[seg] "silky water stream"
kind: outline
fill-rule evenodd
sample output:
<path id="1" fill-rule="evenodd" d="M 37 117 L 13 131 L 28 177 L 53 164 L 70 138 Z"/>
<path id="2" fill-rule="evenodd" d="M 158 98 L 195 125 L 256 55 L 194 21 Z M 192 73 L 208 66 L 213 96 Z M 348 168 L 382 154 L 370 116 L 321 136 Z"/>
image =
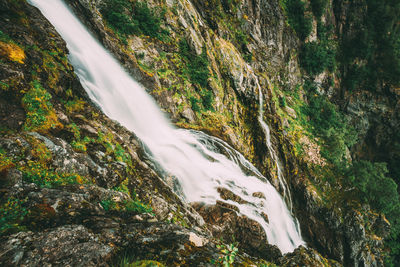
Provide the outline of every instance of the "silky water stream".
<path id="1" fill-rule="evenodd" d="M 238 152 L 222 140 L 205 134 L 201 132 L 179 129 L 175 128 L 163 114 L 157 104 L 141 85 L 137 83 L 89 32 L 79 21 L 62 0 L 28 0 L 32 5 L 36 6 L 53 25 L 66 42 L 70 53 L 69 58 L 82 85 L 94 103 L 98 105 L 107 116 L 117 121 L 137 135 L 148 149 L 150 157 L 166 172 L 177 178 L 181 189 L 180 196 L 187 202 L 203 202 L 214 205 L 217 199 L 236 205 L 242 214 L 260 223 L 264 229 L 269 243 L 277 245 L 283 253 L 291 252 L 297 247 L 304 244 L 295 220 L 288 209 L 283 199 L 276 190 L 258 170 Z M 239 204 L 235 202 L 222 200 L 216 189 L 223 186 L 243 199 L 250 204 Z M 251 196 L 256 192 L 262 192 L 267 198 L 263 199 Z M 263 218 L 262 213 L 266 213 L 269 218 L 268 224 Z"/>

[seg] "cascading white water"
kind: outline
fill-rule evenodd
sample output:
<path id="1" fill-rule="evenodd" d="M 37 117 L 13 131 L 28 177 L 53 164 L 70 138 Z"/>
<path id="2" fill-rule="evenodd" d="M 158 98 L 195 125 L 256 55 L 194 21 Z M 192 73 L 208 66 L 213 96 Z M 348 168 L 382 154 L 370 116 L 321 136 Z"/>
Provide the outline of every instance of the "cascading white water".
<path id="1" fill-rule="evenodd" d="M 27 0 L 40 9 L 46 18 L 54 25 L 56 29 L 64 39 L 70 52 L 69 58 L 83 86 L 92 100 L 100 107 L 106 115 L 119 122 L 138 136 L 151 152 L 152 157 L 164 170 L 178 178 L 181 187 L 184 199 L 189 202 L 201 201 L 212 205 L 218 200 L 222 200 L 217 191 L 217 187 L 225 187 L 250 204 L 241 204 L 231 201 L 224 201 L 237 206 L 242 214 L 260 223 L 266 232 L 269 243 L 277 245 L 283 253 L 290 252 L 304 243 L 292 217 L 280 195 L 275 189 L 245 158 L 223 141 L 200 132 L 177 129 L 173 127 L 162 113 L 154 101 L 139 84 L 130 77 L 113 57 L 95 40 L 61 0 Z M 251 195 L 256 192 L 265 193 L 266 199 L 260 199 Z M 269 224 L 264 220 L 261 213 L 265 212 L 269 218 Z"/>
<path id="2" fill-rule="evenodd" d="M 269 151 L 270 157 L 272 160 L 275 166 L 276 170 L 276 175 L 278 179 L 280 188 L 281 188 L 283 192 L 283 196 L 286 201 L 286 202 L 289 207 L 290 211 L 292 211 L 292 204 L 291 193 L 289 188 L 287 184 L 282 171 L 283 167 L 282 163 L 281 163 L 275 150 L 273 147 L 271 140 L 270 128 L 269 127 L 265 122 L 263 118 L 264 111 L 263 106 L 263 95 L 260 86 L 259 87 L 259 115 L 258 120 L 261 126 L 266 137 L 267 145 Z"/>

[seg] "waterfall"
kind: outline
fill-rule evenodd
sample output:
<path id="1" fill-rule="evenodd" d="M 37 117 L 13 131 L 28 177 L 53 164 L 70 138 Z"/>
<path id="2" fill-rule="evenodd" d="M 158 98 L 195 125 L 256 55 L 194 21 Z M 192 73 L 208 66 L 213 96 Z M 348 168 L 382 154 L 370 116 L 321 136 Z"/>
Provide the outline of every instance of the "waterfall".
<path id="1" fill-rule="evenodd" d="M 272 185 L 239 153 L 223 141 L 200 132 L 178 129 L 172 126 L 151 97 L 91 35 L 61 0 L 27 0 L 32 4 L 40 9 L 43 14 L 53 25 L 66 42 L 70 53 L 69 59 L 74 68 L 77 75 L 92 101 L 98 105 L 107 116 L 117 121 L 137 135 L 150 151 L 152 159 L 165 171 L 178 179 L 181 189 L 181 197 L 188 202 L 204 202 L 208 204 L 214 204 L 218 199 L 237 206 L 242 214 L 260 223 L 264 228 L 269 243 L 276 245 L 284 253 L 293 251 L 296 247 L 304 243 L 293 219 L 282 198 Z M 245 200 L 248 204 L 241 204 L 231 201 L 221 200 L 217 187 L 225 187 Z M 267 199 L 252 197 L 254 192 L 262 192 Z M 260 213 L 266 213 L 270 219 L 267 223 Z"/>
<path id="2" fill-rule="evenodd" d="M 292 213 L 292 201 L 291 196 L 290 189 L 287 184 L 283 174 L 283 166 L 272 144 L 271 139 L 270 128 L 265 122 L 263 118 L 264 111 L 263 106 L 263 95 L 260 87 L 258 84 L 259 92 L 259 115 L 258 120 L 262 128 L 266 138 L 267 146 L 269 151 L 270 157 L 274 164 L 276 169 L 276 173 L 278 180 L 280 188 L 283 192 L 283 196 Z"/>

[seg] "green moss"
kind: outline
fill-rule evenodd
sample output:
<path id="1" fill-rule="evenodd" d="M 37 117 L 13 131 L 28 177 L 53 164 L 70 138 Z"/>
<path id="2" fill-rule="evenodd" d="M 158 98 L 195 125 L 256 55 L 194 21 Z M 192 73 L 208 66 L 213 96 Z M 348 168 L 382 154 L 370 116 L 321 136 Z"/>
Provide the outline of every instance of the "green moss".
<path id="1" fill-rule="evenodd" d="M 327 0 L 311 0 L 310 2 L 313 14 L 318 20 L 323 14 L 325 12 L 326 6 L 328 2 Z"/>
<path id="2" fill-rule="evenodd" d="M 160 39 L 167 39 L 168 31 L 161 27 L 162 19 L 165 15 L 166 10 L 161 8 L 151 9 L 146 2 L 125 0 L 106 0 L 102 9 L 101 7 L 101 12 L 104 18 L 111 27 L 120 34 L 127 35 L 143 34 L 152 37 Z"/>
<path id="3" fill-rule="evenodd" d="M 8 90 L 10 86 L 8 86 L 10 85 L 4 82 L 0 81 L 0 89 L 6 91 Z"/>
<path id="4" fill-rule="evenodd" d="M 27 182 L 34 183 L 41 187 L 45 187 L 49 188 L 61 186 L 70 184 L 85 183 L 86 181 L 80 176 L 76 174 L 61 173 L 57 172 L 53 169 L 42 163 L 33 161 L 28 161 L 27 165 L 23 166 L 19 168 L 23 175 L 23 179 Z"/>
<path id="5" fill-rule="evenodd" d="M 31 89 L 23 96 L 22 100 L 22 104 L 26 112 L 26 120 L 24 126 L 24 130 L 31 131 L 35 131 L 46 132 L 51 129 L 55 129 L 63 126 L 59 122 L 52 105 L 50 101 L 52 97 L 41 85 L 38 81 L 34 80 L 31 84 Z"/>
<path id="6" fill-rule="evenodd" d="M 135 198 L 136 199 L 127 201 L 117 202 L 112 199 L 102 200 L 100 203 L 104 210 L 109 212 L 111 211 L 115 211 L 132 213 L 137 214 L 146 213 L 150 213 L 152 212 L 152 208 L 143 203 L 135 197 Z"/>
<path id="7" fill-rule="evenodd" d="M 189 77 L 192 82 L 199 85 L 204 88 L 207 87 L 208 81 L 209 76 L 210 78 L 209 64 L 206 49 L 204 46 L 201 55 L 197 55 L 196 52 L 191 49 L 186 40 L 187 39 L 182 39 L 179 44 L 180 54 L 184 60 L 186 64 L 185 72 Z"/>
<path id="8" fill-rule="evenodd" d="M 28 210 L 24 206 L 25 201 L 14 198 L 8 198 L 6 201 L 0 204 L 0 236 L 14 232 L 23 230 L 26 228 L 20 225 L 24 218 L 28 214 Z"/>
<path id="9" fill-rule="evenodd" d="M 12 38 L 6 34 L 2 31 L 0 29 L 0 41 L 10 43 L 8 42 L 13 42 Z"/>
<path id="10" fill-rule="evenodd" d="M 311 32 L 312 28 L 312 18 L 306 14 L 305 2 L 301 0 L 281 0 L 280 2 L 288 18 L 288 22 L 290 26 L 294 29 L 300 40 L 304 41 L 308 37 Z"/>
<path id="11" fill-rule="evenodd" d="M 213 262 L 211 262 L 217 266 L 227 267 L 234 266 L 235 259 L 238 252 L 237 244 L 233 244 L 227 245 L 223 244 L 221 245 L 217 245 L 218 250 L 219 248 L 219 252 L 221 255 L 217 260 L 217 261 Z"/>
<path id="12" fill-rule="evenodd" d="M 301 67 L 305 69 L 309 75 L 313 76 L 317 75 L 321 73 L 325 70 L 333 71 L 336 65 L 335 54 L 335 49 L 326 42 L 317 42 L 313 41 L 315 42 L 306 43 L 303 47 L 300 54 L 300 63 Z"/>
<path id="13" fill-rule="evenodd" d="M 65 105 L 64 105 L 67 112 L 68 113 L 70 114 L 84 110 L 86 104 L 87 104 L 84 100 L 77 98 L 73 99 L 75 100 L 70 100 L 65 103 Z M 67 95 L 69 94 L 68 92 Z"/>
<path id="14" fill-rule="evenodd" d="M 5 152 L 4 150 L 0 149 L 0 174 L 2 174 L 2 175 L 9 169 L 15 166 L 15 164 L 13 162 L 12 158 L 8 157 Z"/>
<path id="15" fill-rule="evenodd" d="M 157 261 L 149 260 L 143 260 L 132 262 L 130 262 L 128 258 L 124 258 L 118 266 L 121 267 L 164 267 L 165 265 Z"/>

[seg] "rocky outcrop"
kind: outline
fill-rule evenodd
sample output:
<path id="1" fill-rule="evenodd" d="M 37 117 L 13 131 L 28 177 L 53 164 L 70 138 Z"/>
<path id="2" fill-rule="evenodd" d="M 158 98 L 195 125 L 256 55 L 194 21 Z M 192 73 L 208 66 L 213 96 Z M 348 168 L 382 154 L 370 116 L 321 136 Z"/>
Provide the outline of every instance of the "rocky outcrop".
<path id="1" fill-rule="evenodd" d="M 1 233 L 0 264 L 7 266 L 110 266 L 129 253 L 130 260 L 156 260 L 171 266 L 214 266 L 226 256 L 218 246 L 238 242 L 239 252 L 235 264 L 260 265 L 265 259 L 284 266 L 339 266 L 336 262 L 324 258 L 331 258 L 350 266 L 382 266 L 382 238 L 388 234 L 389 225 L 385 219 L 365 208 L 369 221 L 356 210 L 345 211 L 338 207 L 327 207 L 302 165 L 292 153 L 291 139 L 285 134 L 275 107 L 273 87 L 277 84 L 291 91 L 302 81 L 296 55 L 300 44 L 286 21 L 278 0 L 242 1 L 235 6 L 223 7 L 224 17 L 214 13 L 220 6 L 211 5 L 216 1 L 179 0 L 169 1 L 147 1 L 150 7 L 163 6 L 166 10 L 164 26 L 169 30 L 171 40 L 164 41 L 144 36 L 128 36 L 122 41 L 103 19 L 100 11 L 104 0 L 67 0 L 69 4 L 103 44 L 149 92 L 178 126 L 206 131 L 225 140 L 239 150 L 268 176 L 273 176 L 273 164 L 269 161 L 265 143 L 265 136 L 258 124 L 258 96 L 260 88 L 265 98 L 265 118 L 271 125 L 273 142 L 286 166 L 286 176 L 293 191 L 294 207 L 309 248 L 302 247 L 287 255 L 282 255 L 276 247 L 269 245 L 264 231 L 258 223 L 238 214 L 236 206 L 219 200 L 214 206 L 195 202 L 190 207 L 174 194 L 170 184 L 152 169 L 139 140 L 131 133 L 105 116 L 91 104 L 67 60 L 68 52 L 62 39 L 40 12 L 23 1 L 6 0 L 0 3 L 0 114 L 1 148 L 0 185 L 1 209 L 15 225 Z M 206 49 L 210 73 L 205 89 L 189 80 L 182 71 L 185 63 L 180 54 L 179 42 L 184 39 L 197 56 Z M 213 98 L 211 110 L 195 111 L 191 99 L 203 99 L 204 90 L 210 91 Z M 33 123 L 28 105 L 36 100 L 35 104 L 46 111 L 39 124 Z M 245 200 L 220 187 L 221 198 L 243 204 Z M 347 108 L 361 116 L 367 107 L 352 100 Z M 286 107 L 285 111 L 292 119 L 297 117 L 296 110 Z M 30 90 L 39 90 L 38 99 L 28 99 Z M 248 36 L 246 43 L 239 43 L 241 32 Z M 12 207 L 23 215 L 13 218 Z M 253 196 L 268 199 L 261 191 Z M 384 107 L 375 113 L 384 114 Z M 47 101 L 41 100 L 39 96 L 47 96 Z M 269 214 L 263 214 L 267 223 Z"/>
<path id="2" fill-rule="evenodd" d="M 282 255 L 277 246 L 269 245 L 267 239 L 265 232 L 259 223 L 244 216 L 238 215 L 236 206 L 221 202 L 217 202 L 217 205 L 206 205 L 199 203 L 195 203 L 191 205 L 199 212 L 199 214 L 203 217 L 214 237 L 219 238 L 228 243 L 232 243 L 236 240 L 239 241 L 238 248 L 244 251 L 254 257 L 262 258 L 274 262 Z"/>

